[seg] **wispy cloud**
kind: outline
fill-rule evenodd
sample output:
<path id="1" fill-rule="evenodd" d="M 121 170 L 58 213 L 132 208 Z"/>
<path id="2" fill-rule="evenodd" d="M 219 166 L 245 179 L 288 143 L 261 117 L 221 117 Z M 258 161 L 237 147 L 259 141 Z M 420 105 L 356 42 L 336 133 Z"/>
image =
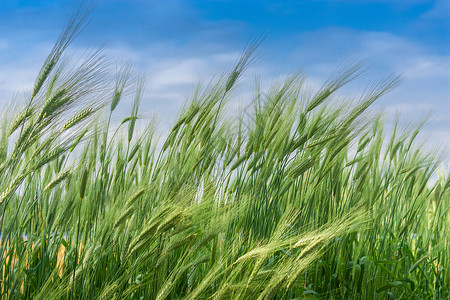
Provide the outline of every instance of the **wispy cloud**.
<path id="1" fill-rule="evenodd" d="M 113 0 L 101 6 L 92 24 L 72 47 L 76 53 L 87 46 L 98 46 L 107 41 L 106 53 L 119 61 L 131 61 L 139 72 L 147 73 L 148 82 L 142 110 L 160 114 L 163 123 L 173 120 L 196 83 L 200 80 L 208 81 L 211 77 L 232 66 L 249 36 L 272 22 L 275 30 L 270 32 L 263 46 L 263 55 L 248 74 L 249 86 L 255 72 L 260 74 L 266 86 L 274 79 L 299 69 L 307 71 L 310 88 L 317 88 L 342 61 L 359 58 L 366 59 L 370 69 L 365 77 L 346 91 L 362 91 L 365 84 L 391 73 L 403 73 L 406 79 L 399 87 L 381 99 L 379 105 L 390 110 L 400 110 L 406 118 L 419 117 L 429 111 L 434 112 L 435 125 L 429 127 L 450 143 L 444 132 L 449 129 L 450 62 L 450 55 L 443 45 L 435 45 L 410 34 L 400 34 L 396 28 L 389 30 L 370 30 L 358 28 L 352 23 L 347 24 L 333 16 L 336 25 L 321 25 L 312 20 L 304 20 L 306 28 L 290 19 L 296 17 L 295 10 L 302 5 L 257 5 L 256 10 L 264 12 L 265 19 L 222 11 L 212 13 L 212 8 L 229 7 L 232 3 L 213 2 L 200 4 L 178 0 L 172 0 L 160 2 Z M 2 30 L 0 34 L 0 90 L 3 95 L 30 88 L 39 69 L 59 31 L 56 23 L 62 20 L 61 16 L 46 24 L 42 19 L 68 8 L 61 4 L 55 4 L 45 11 L 37 5 L 20 11 L 15 17 L 3 14 Z M 399 11 L 404 11 L 407 7 L 424 7 L 421 16 L 415 23 L 425 20 L 429 25 L 439 18 L 439 24 L 448 19 L 448 1 L 443 0 L 435 1 L 416 0 L 412 1 L 400 1 L 405 7 L 396 6 Z M 17 21 L 25 16 L 30 18 L 29 22 L 39 23 L 38 26 L 21 27 Z M 373 0 L 366 3 L 384 2 L 391 5 L 388 0 Z M 128 103 L 124 101 L 122 111 L 126 112 Z M 429 27 L 418 26 L 426 33 Z M 311 10 L 311 14 L 315 16 L 321 12 Z M 413 22 L 405 27 L 418 25 Z M 245 103 L 245 96 L 238 100 Z M 5 97 L 1 97 L 0 101 L 5 102 Z M 341 0 L 348 3 L 354 0 Z"/>
<path id="2" fill-rule="evenodd" d="M 450 24 L 450 2 L 446 0 L 435 0 L 433 7 L 428 11 L 426 12 L 421 16 L 425 19 L 437 19 L 445 21 L 446 25 L 449 26 Z"/>

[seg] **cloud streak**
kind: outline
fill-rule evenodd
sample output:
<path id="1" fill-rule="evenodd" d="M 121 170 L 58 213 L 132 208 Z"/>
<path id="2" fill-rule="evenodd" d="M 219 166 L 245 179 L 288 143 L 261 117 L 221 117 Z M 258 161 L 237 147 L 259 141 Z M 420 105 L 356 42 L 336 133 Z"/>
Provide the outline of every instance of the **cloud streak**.
<path id="1" fill-rule="evenodd" d="M 211 14 L 211 7 L 202 7 L 196 2 L 170 0 L 170 4 L 157 2 L 152 5 L 145 1 L 134 1 L 125 7 L 123 0 L 114 0 L 103 6 L 92 24 L 72 47 L 76 53 L 88 45 L 100 45 L 105 41 L 109 41 L 105 53 L 120 61 L 131 60 L 139 72 L 147 73 L 148 82 L 141 110 L 159 114 L 164 123 L 174 119 L 194 86 L 200 79 L 205 81 L 233 65 L 246 40 L 264 20 L 254 21 L 251 16 L 246 20 L 242 17 L 234 18 L 229 15 Z M 423 43 L 414 37 L 387 30 L 368 30 L 340 24 L 333 26 L 320 26 L 316 29 L 301 29 L 290 19 L 293 13 L 282 7 L 273 7 L 265 13 L 270 17 L 277 13 L 283 13 L 287 24 L 294 24 L 293 28 L 281 32 L 280 24 L 275 25 L 263 46 L 263 56 L 246 75 L 250 82 L 255 73 L 259 73 L 264 80 L 265 84 L 290 72 L 300 69 L 306 71 L 312 87 L 325 81 L 331 72 L 344 60 L 362 58 L 367 60 L 370 70 L 360 83 L 352 84 L 347 91 L 361 91 L 367 83 L 391 73 L 403 73 L 406 79 L 399 87 L 381 99 L 378 105 L 389 111 L 399 110 L 407 118 L 419 118 L 429 111 L 434 111 L 433 124 L 429 126 L 442 143 L 450 144 L 449 129 L 450 55 L 445 46 L 431 44 L 425 39 Z M 5 103 L 19 90 L 30 89 L 42 63 L 51 47 L 53 38 L 58 35 L 53 21 L 46 26 L 42 23 L 38 32 L 22 27 L 0 31 L 0 103 Z M 415 23 L 439 19 L 442 24 L 442 9 L 446 1 L 431 2 L 418 0 L 408 6 L 415 7 L 426 6 Z M 19 16 L 33 15 L 36 20 L 47 16 L 36 16 L 35 11 L 42 11 L 38 6 L 29 8 L 33 13 L 21 10 Z M 122 113 L 127 112 L 129 103 L 123 102 Z M 56 5 L 48 13 L 54 13 L 62 9 Z M 413 22 L 406 27 L 419 26 Z M 238 101 L 246 101 L 243 95 Z M 254 9 L 264 9 L 262 5 Z M 385 1 L 366 1 L 372 3 Z"/>

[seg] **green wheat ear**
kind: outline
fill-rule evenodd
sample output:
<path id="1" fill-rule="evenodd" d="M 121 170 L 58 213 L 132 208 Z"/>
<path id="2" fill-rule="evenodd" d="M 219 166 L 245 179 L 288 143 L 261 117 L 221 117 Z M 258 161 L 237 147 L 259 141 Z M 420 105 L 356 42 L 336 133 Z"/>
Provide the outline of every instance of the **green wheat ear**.
<path id="1" fill-rule="evenodd" d="M 84 199 L 87 186 L 88 179 L 89 175 L 89 171 L 86 167 L 83 171 L 83 172 L 80 179 L 79 191 L 80 199 L 82 200 Z"/>
<path id="2" fill-rule="evenodd" d="M 52 58 L 45 66 L 42 72 L 36 81 L 35 85 L 34 86 L 32 94 L 32 98 L 34 98 L 40 90 L 42 86 L 48 77 L 50 73 L 53 69 L 56 63 L 56 59 L 54 58 Z"/>
<path id="3" fill-rule="evenodd" d="M 29 173 L 27 172 L 19 175 L 15 178 L 11 182 L 7 188 L 0 194 L 0 205 L 2 205 L 15 191 L 22 183 L 25 178 Z"/>
<path id="4" fill-rule="evenodd" d="M 114 91 L 114 92 L 111 104 L 110 111 L 113 112 L 119 103 L 122 95 L 122 92 L 118 90 Z"/>
<path id="5" fill-rule="evenodd" d="M 93 111 L 93 109 L 92 107 L 88 107 L 83 109 L 65 123 L 62 130 L 66 130 L 78 124 L 83 120 L 87 118 Z"/>
<path id="6" fill-rule="evenodd" d="M 137 87 L 136 94 L 134 100 L 132 111 L 130 118 L 128 132 L 128 142 L 131 142 L 133 135 L 137 118 L 138 110 L 143 93 L 144 86 L 145 82 L 145 77 L 140 77 L 137 83 Z"/>
<path id="7" fill-rule="evenodd" d="M 32 108 L 25 109 L 21 114 L 17 116 L 11 124 L 7 134 L 9 136 L 13 133 L 23 124 L 33 115 L 33 108 L 31 107 Z"/>
<path id="8" fill-rule="evenodd" d="M 125 88 L 126 87 L 129 80 L 132 68 L 130 64 L 125 64 L 118 69 L 116 77 L 116 83 L 110 107 L 110 111 L 111 113 L 115 110 L 121 99 Z"/>
<path id="9" fill-rule="evenodd" d="M 50 190 L 52 189 L 68 178 L 73 172 L 74 171 L 69 170 L 61 173 L 57 176 L 50 182 L 48 184 L 45 188 L 44 190 Z"/>

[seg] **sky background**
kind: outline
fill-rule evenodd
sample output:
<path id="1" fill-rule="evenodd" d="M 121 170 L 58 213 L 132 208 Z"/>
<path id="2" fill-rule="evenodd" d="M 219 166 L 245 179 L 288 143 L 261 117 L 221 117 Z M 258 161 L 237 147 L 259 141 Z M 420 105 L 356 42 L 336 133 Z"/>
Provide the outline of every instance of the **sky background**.
<path id="1" fill-rule="evenodd" d="M 429 138 L 431 145 L 450 147 L 450 0 L 314 0 L 296 1 L 206 0 L 202 1 L 188 0 L 98 0 L 98 6 L 91 24 L 70 47 L 71 53 L 82 53 L 87 47 L 94 48 L 106 44 L 106 53 L 118 61 L 131 61 L 139 72 L 147 74 L 147 84 L 141 111 L 157 115 L 162 128 L 173 122 L 193 87 L 199 80 L 207 80 L 222 71 L 231 68 L 248 39 L 259 34 L 266 34 L 260 58 L 248 71 L 241 90 L 250 91 L 255 74 L 260 76 L 265 85 L 275 79 L 296 71 L 305 71 L 310 88 L 319 87 L 344 60 L 365 59 L 370 68 L 365 76 L 344 90 L 350 94 L 357 93 L 373 80 L 382 79 L 387 75 L 403 73 L 405 78 L 400 86 L 379 100 L 376 107 L 384 109 L 390 117 L 397 111 L 405 121 L 419 121 L 428 113 L 433 113 L 423 135 Z M 37 74 L 65 22 L 74 1 L 66 0 L 0 0 L 0 105 L 11 102 L 13 97 L 30 90 Z M 234 101 L 243 106 L 249 102 L 250 92 L 241 92 Z M 131 109 L 130 103 L 123 103 L 122 112 Z"/>

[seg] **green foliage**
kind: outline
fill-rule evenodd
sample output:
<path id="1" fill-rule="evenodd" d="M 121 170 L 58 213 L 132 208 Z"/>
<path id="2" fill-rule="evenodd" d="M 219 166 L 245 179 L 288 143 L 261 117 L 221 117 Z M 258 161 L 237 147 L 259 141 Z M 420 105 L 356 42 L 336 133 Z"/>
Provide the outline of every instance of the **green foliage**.
<path id="1" fill-rule="evenodd" d="M 1 293 L 5 298 L 20 299 L 175 299 L 179 298 L 268 299 L 324 298 L 337 299 L 449 299 L 449 282 L 450 177 L 442 175 L 434 184 L 429 183 L 439 161 L 413 143 L 419 130 L 401 132 L 396 126 L 390 139 L 386 138 L 383 118 L 362 118 L 368 107 L 397 83 L 397 77 L 376 84 L 353 108 L 348 104 L 336 105 L 335 91 L 360 75 L 359 64 L 342 67 L 312 98 L 303 90 L 303 76 L 295 75 L 272 87 L 253 102 L 253 112 L 240 120 L 230 121 L 224 108 L 242 74 L 253 59 L 259 40 L 248 46 L 231 72 L 205 87 L 196 90 L 160 148 L 152 123 L 145 129 L 139 126 L 138 109 L 144 82 L 139 80 L 131 114 L 116 130 L 124 135 L 109 135 L 111 115 L 128 88 L 130 67 L 120 69 L 115 87 L 104 94 L 113 96 L 110 103 L 88 101 L 100 87 L 106 86 L 107 70 L 99 52 L 87 57 L 82 67 L 72 72 L 57 64 L 60 55 L 82 24 L 72 18 L 38 77 L 28 103 L 13 114 L 3 114 L 0 131 Z M 106 127 L 93 117 L 102 112 L 109 114 Z M 129 127 L 124 133 L 121 126 L 128 122 Z"/>

